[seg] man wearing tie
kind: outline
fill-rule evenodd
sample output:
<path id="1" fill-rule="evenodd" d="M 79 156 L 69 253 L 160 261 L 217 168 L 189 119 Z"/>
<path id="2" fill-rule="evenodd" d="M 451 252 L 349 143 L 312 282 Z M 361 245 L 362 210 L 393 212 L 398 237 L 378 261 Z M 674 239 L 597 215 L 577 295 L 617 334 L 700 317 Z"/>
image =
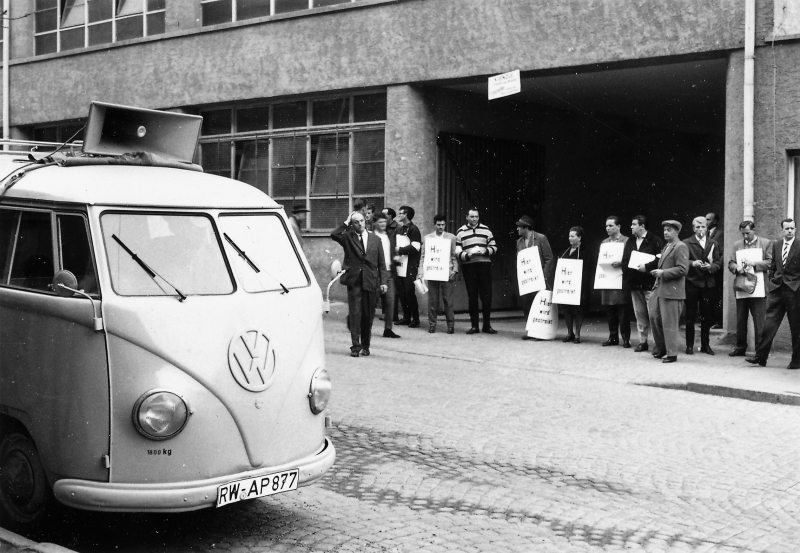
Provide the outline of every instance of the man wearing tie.
<path id="1" fill-rule="evenodd" d="M 768 274 L 770 280 L 766 318 L 762 335 L 757 345 L 755 356 L 745 360 L 750 363 L 765 366 L 772 344 L 785 315 L 788 315 L 792 344 L 792 357 L 787 369 L 800 369 L 800 251 L 800 244 L 795 239 L 796 226 L 793 219 L 789 218 L 781 221 L 782 235 L 783 239 L 772 242 L 773 254 Z"/>
<path id="2" fill-rule="evenodd" d="M 366 356 L 370 355 L 371 330 L 376 306 L 378 293 L 386 293 L 389 274 L 386 268 L 384 252 L 380 239 L 366 231 L 364 215 L 355 210 L 344 223 L 332 232 L 331 238 L 342 246 L 345 254 L 343 266 L 345 273 L 341 278 L 341 283 L 347 287 L 349 312 L 348 319 L 352 342 L 351 357 Z"/>
<path id="3" fill-rule="evenodd" d="M 689 268 L 685 284 L 686 304 L 686 354 L 691 355 L 694 351 L 695 323 L 699 305 L 701 328 L 701 346 L 700 351 L 709 355 L 715 355 L 709 344 L 710 336 L 710 330 L 714 322 L 715 285 L 716 285 L 715 275 L 721 268 L 721 249 L 717 242 L 713 241 L 706 233 L 707 217 L 699 216 L 692 221 L 694 235 L 683 241 L 689 249 Z"/>

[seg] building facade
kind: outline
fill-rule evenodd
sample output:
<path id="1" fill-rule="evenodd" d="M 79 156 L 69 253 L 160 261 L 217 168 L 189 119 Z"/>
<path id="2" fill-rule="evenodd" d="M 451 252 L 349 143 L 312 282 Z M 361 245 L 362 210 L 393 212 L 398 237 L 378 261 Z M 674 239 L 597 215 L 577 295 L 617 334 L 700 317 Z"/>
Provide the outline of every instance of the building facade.
<path id="1" fill-rule="evenodd" d="M 692 217 L 712 211 L 721 213 L 728 245 L 734 242 L 745 208 L 744 74 L 747 4 L 755 7 L 754 214 L 759 235 L 777 238 L 780 220 L 799 211 L 800 113 L 793 102 L 800 93 L 800 0 L 567 0 L 555 3 L 545 0 L 9 0 L 9 122 L 12 138 L 64 140 L 79 130 L 91 100 L 200 114 L 205 118 L 197 158 L 206 171 L 242 180 L 260 188 L 286 206 L 305 205 L 308 209 L 306 252 L 321 284 L 328 281 L 330 262 L 341 255 L 327 235 L 347 214 L 354 198 L 366 198 L 378 207 L 412 205 L 423 232 L 431 228 L 434 213 L 445 212 L 451 232 L 463 223 L 468 208 L 476 204 L 496 236 L 501 254 L 495 266 L 497 305 L 514 306 L 514 223 L 522 214 L 531 216 L 559 254 L 566 248 L 568 228 L 581 225 L 590 244 L 600 243 L 607 215 L 619 215 L 626 230 L 632 217 L 642 213 L 655 223 L 667 218 L 680 219 L 688 230 Z M 521 71 L 521 93 L 488 101 L 487 77 L 517 69 Z M 734 328 L 730 275 L 726 274 L 726 327 Z"/>

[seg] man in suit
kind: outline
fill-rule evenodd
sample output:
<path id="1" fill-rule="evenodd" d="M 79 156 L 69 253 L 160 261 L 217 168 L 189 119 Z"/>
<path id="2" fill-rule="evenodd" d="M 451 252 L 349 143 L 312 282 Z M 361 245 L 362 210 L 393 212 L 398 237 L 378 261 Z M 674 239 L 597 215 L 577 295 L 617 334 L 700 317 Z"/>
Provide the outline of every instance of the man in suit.
<path id="1" fill-rule="evenodd" d="M 723 298 L 723 271 L 719 270 L 715 275 L 715 284 L 712 302 L 714 321 L 712 328 L 721 330 L 723 321 L 723 310 L 722 306 Z M 710 212 L 705 215 L 707 226 L 707 234 L 710 239 L 717 243 L 721 258 L 724 262 L 725 251 L 724 248 L 724 232 L 720 224 L 719 216 L 715 212 Z"/>
<path id="2" fill-rule="evenodd" d="M 714 322 L 714 302 L 716 298 L 716 275 L 722 267 L 721 249 L 718 243 L 710 239 L 706 232 L 706 217 L 698 216 L 692 222 L 694 235 L 683 241 L 689 250 L 689 270 L 685 280 L 686 310 L 686 354 L 690 355 L 694 353 L 695 324 L 699 305 L 701 329 L 701 346 L 700 351 L 709 355 L 715 355 L 710 345 L 710 330 Z"/>
<path id="3" fill-rule="evenodd" d="M 795 240 L 796 225 L 793 219 L 789 218 L 781 221 L 782 239 L 772 243 L 772 260 L 768 274 L 770 278 L 766 319 L 762 335 L 756 348 L 756 355 L 751 358 L 746 358 L 746 362 L 765 366 L 774 339 L 785 315 L 788 315 L 792 344 L 792 357 L 787 369 L 800 369 L 800 250 L 800 243 Z"/>
<path id="4" fill-rule="evenodd" d="M 378 212 L 373 214 L 373 234 L 380 239 L 383 249 L 386 266 L 390 276 L 386 281 L 387 287 L 387 292 L 381 296 L 384 325 L 383 337 L 396 339 L 401 337 L 393 331 L 395 300 L 395 283 L 396 271 L 393 259 L 393 253 L 396 249 L 395 235 L 391 235 L 387 233 L 387 228 L 388 218 L 384 212 Z"/>
<path id="5" fill-rule="evenodd" d="M 402 225 L 399 229 L 395 238 L 397 241 L 397 236 L 406 236 L 408 244 L 404 246 L 398 246 L 397 252 L 398 256 L 407 256 L 406 276 L 396 276 L 397 290 L 403 310 L 403 319 L 399 321 L 397 325 L 407 325 L 411 328 L 416 328 L 420 326 L 418 301 L 416 295 L 414 283 L 417 277 L 421 255 L 421 244 L 422 240 L 420 230 L 413 222 L 415 211 L 411 206 L 401 206 L 398 211 L 397 221 Z"/>
<path id="6" fill-rule="evenodd" d="M 656 279 L 649 305 L 650 322 L 655 343 L 653 357 L 662 359 L 663 363 L 676 363 L 680 344 L 679 320 L 685 295 L 685 277 L 688 272 L 689 260 L 688 246 L 678 239 L 682 224 L 674 220 L 667 220 L 662 222 L 664 236 L 666 244 L 661 254 L 657 269 L 650 272 Z"/>
<path id="7" fill-rule="evenodd" d="M 516 224 L 519 237 L 516 246 L 517 252 L 533 247 L 538 247 L 541 264 L 545 280 L 546 290 L 552 290 L 554 279 L 556 262 L 548 239 L 545 235 L 537 232 L 533 230 L 534 222 L 529 216 L 522 216 Z M 521 296 L 525 320 L 527 321 L 530 310 L 536 293 L 532 293 Z M 522 340 L 532 339 L 525 334 Z"/>
<path id="8" fill-rule="evenodd" d="M 370 356 L 371 329 L 375 311 L 378 293 L 385 294 L 389 277 L 381 241 L 378 237 L 366 231 L 364 215 L 357 211 L 352 213 L 345 222 L 331 233 L 331 238 L 342 246 L 345 254 L 343 267 L 346 273 L 341 277 L 341 283 L 347 287 L 349 312 L 348 319 L 352 340 L 351 357 Z"/>
<path id="9" fill-rule="evenodd" d="M 663 248 L 663 241 L 655 234 L 647 231 L 647 218 L 642 215 L 638 215 L 633 218 L 631 226 L 632 237 L 626 242 L 622 261 L 623 273 L 623 289 L 630 290 L 639 337 L 639 342 L 634 351 L 638 352 L 649 351 L 648 338 L 650 330 L 648 305 L 656 278 L 650 273 L 659 266 L 657 256 Z M 651 262 L 638 264 L 637 268 L 629 268 L 630 258 L 634 251 L 655 256 Z"/>

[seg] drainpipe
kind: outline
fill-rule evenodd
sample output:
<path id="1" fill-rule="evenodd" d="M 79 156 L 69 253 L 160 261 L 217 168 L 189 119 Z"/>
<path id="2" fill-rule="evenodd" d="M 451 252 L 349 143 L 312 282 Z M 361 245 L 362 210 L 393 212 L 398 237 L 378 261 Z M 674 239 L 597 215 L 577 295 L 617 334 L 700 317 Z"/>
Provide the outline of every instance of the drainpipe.
<path id="1" fill-rule="evenodd" d="M 743 159 L 744 163 L 743 172 L 743 220 L 754 221 L 754 52 L 755 30 L 755 0 L 745 0 L 745 39 L 744 62 L 744 84 L 743 99 L 744 127 L 743 140 L 744 146 Z"/>

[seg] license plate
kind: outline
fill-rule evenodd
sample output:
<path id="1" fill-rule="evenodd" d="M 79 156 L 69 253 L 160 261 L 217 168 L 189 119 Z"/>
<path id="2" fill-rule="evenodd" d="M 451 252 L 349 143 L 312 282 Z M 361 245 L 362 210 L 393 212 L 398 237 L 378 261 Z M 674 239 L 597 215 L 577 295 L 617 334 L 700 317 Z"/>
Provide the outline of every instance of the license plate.
<path id="1" fill-rule="evenodd" d="M 299 480 L 299 469 L 291 469 L 291 470 L 229 482 L 219 486 L 216 506 L 220 507 L 235 502 L 267 496 L 297 489 Z"/>

